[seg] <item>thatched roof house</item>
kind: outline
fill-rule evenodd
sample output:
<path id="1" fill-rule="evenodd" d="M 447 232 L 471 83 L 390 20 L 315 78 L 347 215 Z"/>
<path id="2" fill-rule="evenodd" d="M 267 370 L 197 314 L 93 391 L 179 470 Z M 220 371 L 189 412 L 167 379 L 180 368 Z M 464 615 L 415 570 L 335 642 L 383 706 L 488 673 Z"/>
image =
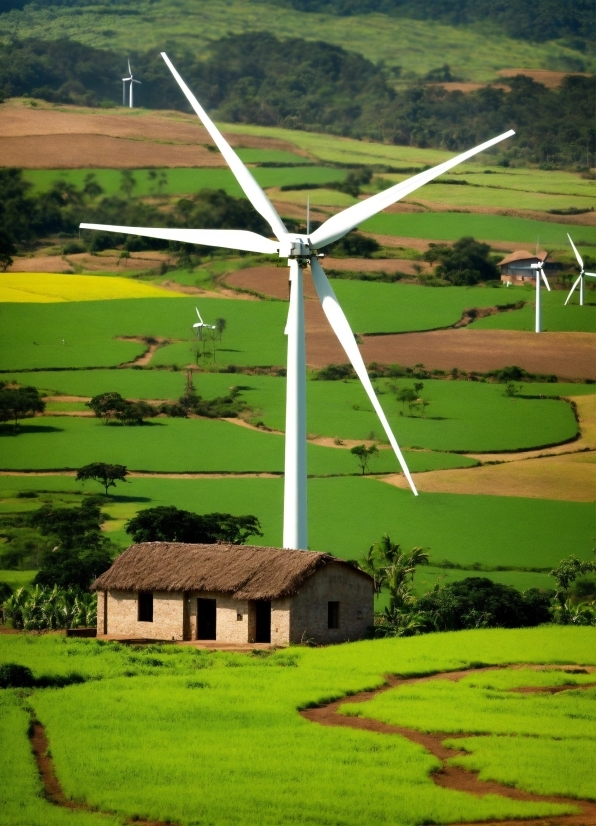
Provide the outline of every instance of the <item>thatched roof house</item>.
<path id="1" fill-rule="evenodd" d="M 98 591 L 98 634 L 157 639 L 200 639 L 234 643 L 266 642 L 285 644 L 307 638 L 322 642 L 363 638 L 373 621 L 373 583 L 368 574 L 329 554 L 253 546 L 189 544 L 154 542 L 130 546 L 91 587 Z"/>
<path id="2" fill-rule="evenodd" d="M 533 282 L 535 279 L 535 270 L 531 267 L 537 264 L 541 264 L 546 275 L 552 274 L 559 270 L 561 266 L 558 262 L 552 261 L 548 261 L 548 253 L 545 251 L 539 251 L 532 253 L 523 250 L 519 250 L 507 255 L 498 263 L 501 273 L 501 281 L 505 282 L 521 284 L 527 282 Z"/>

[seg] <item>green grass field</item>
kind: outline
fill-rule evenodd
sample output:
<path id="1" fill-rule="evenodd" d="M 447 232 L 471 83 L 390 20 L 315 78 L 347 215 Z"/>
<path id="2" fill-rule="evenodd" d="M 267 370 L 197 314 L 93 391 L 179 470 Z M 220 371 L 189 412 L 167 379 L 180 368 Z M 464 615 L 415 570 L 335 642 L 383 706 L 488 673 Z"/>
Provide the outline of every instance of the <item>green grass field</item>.
<path id="1" fill-rule="evenodd" d="M 569 292 L 559 290 L 549 292 L 542 288 L 541 292 L 542 330 L 546 332 L 596 332 L 596 295 L 587 291 L 586 305 L 579 307 L 579 296 L 575 294 L 567 306 L 563 306 Z M 470 326 L 479 329 L 504 329 L 533 331 L 535 327 L 535 287 L 524 286 L 509 290 L 513 300 L 525 300 L 529 302 L 523 309 L 475 320 Z"/>
<path id="2" fill-rule="evenodd" d="M 498 69 L 511 66 L 568 70 L 569 61 L 590 63 L 588 55 L 553 42 L 537 43 L 510 39 L 485 22 L 478 26 L 454 27 L 437 23 L 400 18 L 380 14 L 343 16 L 301 13 L 291 8 L 261 3 L 226 2 L 222 0 L 207 0 L 201 4 L 200 14 L 192 3 L 169 0 L 156 4 L 143 0 L 135 0 L 127 6 L 127 13 L 134 16 L 134 25 L 122 25 L 122 15 L 107 8 L 101 15 L 101 27 L 92 8 L 84 7 L 75 15 L 69 7 L 33 8 L 7 15 L 0 20 L 0 35 L 10 36 L 18 26 L 19 36 L 46 39 L 70 38 L 93 46 L 123 52 L 139 49 L 160 49 L 166 42 L 180 49 L 204 50 L 209 41 L 236 32 L 269 30 L 279 37 L 295 37 L 297 32 L 306 40 L 323 40 L 363 54 L 375 63 L 382 60 L 390 66 L 401 65 L 405 70 L 423 74 L 447 61 L 455 74 L 474 80 L 491 80 Z"/>
<path id="3" fill-rule="evenodd" d="M 592 559 L 594 528 L 593 504 L 505 497 L 423 493 L 417 496 L 371 478 L 344 477 L 325 479 L 310 479 L 308 485 L 310 549 L 332 552 L 344 558 L 358 558 L 385 532 L 407 549 L 417 546 L 429 547 L 432 562 L 448 560 L 469 570 L 476 563 L 489 567 L 550 569 L 571 553 L 583 559 Z M 202 513 L 215 511 L 242 514 L 252 513 L 260 518 L 264 535 L 258 543 L 279 547 L 282 538 L 283 482 L 282 478 L 217 478 L 207 479 L 134 478 L 119 486 L 106 508 L 116 521 L 107 524 L 111 536 L 122 545 L 126 544 L 129 537 L 121 530 L 125 520 L 142 508 L 167 505 Z M 0 491 L 7 500 L 2 510 L 11 511 L 39 506 L 39 500 L 10 499 L 20 490 L 73 491 L 82 490 L 72 477 L 50 476 L 2 476 L 0 480 Z M 83 490 L 99 494 L 99 485 L 88 483 Z M 518 587 L 528 587 L 527 580 L 520 577 Z M 471 574 L 462 571 L 460 579 Z M 425 569 L 418 573 L 424 579 Z"/>
<path id="4" fill-rule="evenodd" d="M 0 370 L 108 366 L 131 360 L 146 349 L 142 344 L 116 340 L 116 336 L 161 336 L 184 342 L 165 347 L 157 352 L 154 363 L 193 363 L 196 359 L 196 344 L 192 325 L 196 319 L 195 306 L 199 306 L 207 324 L 220 316 L 227 318 L 227 327 L 223 341 L 217 343 L 217 364 L 281 365 L 286 361 L 286 341 L 283 334 L 288 306 L 283 302 L 250 302 L 239 300 L 191 298 L 181 298 L 130 300 L 112 300 L 107 307 L 103 302 L 76 302 L 46 306 L 38 304 L 0 304 Z"/>
<path id="5" fill-rule="evenodd" d="M 139 170 L 132 172 L 136 184 L 133 193 L 137 197 L 155 194 L 174 195 L 190 194 L 203 189 L 222 189 L 236 197 L 243 197 L 243 192 L 233 175 L 227 168 L 175 168 L 162 170 L 151 170 L 158 173 L 165 173 L 166 181 L 160 188 L 156 179 L 149 178 L 149 170 Z M 319 185 L 343 180 L 347 174 L 344 170 L 310 165 L 303 165 L 298 167 L 278 168 L 255 168 L 251 170 L 253 175 L 264 188 L 278 186 L 311 183 Z M 90 172 L 94 175 L 97 182 L 104 190 L 106 195 L 113 195 L 120 191 L 122 177 L 119 169 L 63 169 L 59 170 L 27 170 L 24 177 L 33 184 L 35 190 L 42 191 L 49 189 L 54 182 L 59 179 L 65 180 L 81 189 L 84 184 L 84 179 Z M 308 160 L 292 153 L 272 152 L 271 157 L 263 150 L 245 150 L 251 153 L 250 157 L 256 153 L 260 153 L 273 163 L 278 155 L 289 156 L 293 163 Z"/>
<path id="6" fill-rule="evenodd" d="M 31 712 L 45 725 L 57 774 L 67 795 L 122 816 L 190 824 L 199 821 L 227 824 L 253 821 L 255 811 L 261 824 L 344 823 L 398 822 L 406 824 L 545 815 L 572 809 L 549 803 L 525 803 L 491 795 L 482 798 L 437 787 L 427 776 L 439 763 L 420 747 L 401 737 L 381 737 L 373 733 L 318 726 L 298 716 L 298 708 L 382 684 L 384 673 L 419 674 L 469 666 L 473 663 L 594 663 L 593 629 L 543 628 L 518 631 L 477 631 L 360 643 L 321 649 L 296 648 L 276 653 L 265 659 L 229 654 L 213 654 L 175 646 L 153 646 L 139 651 L 93 641 L 19 635 L 0 638 L 0 661 L 20 662 L 39 675 L 65 675 L 74 670 L 89 682 L 57 690 L 37 690 L 25 699 L 16 692 L 5 692 L 2 730 L 12 746 L 1 750 L 20 782 L 3 785 L 0 823 L 14 824 L 111 822 L 83 812 L 66 812 L 63 820 L 52 819 L 51 808 L 44 800 L 25 736 Z M 462 710 L 446 698 L 431 709 L 436 716 L 442 707 L 447 730 Z M 475 694 L 477 712 L 487 714 L 494 705 L 478 690 L 458 686 L 460 693 Z M 581 699 L 569 694 L 564 701 L 572 715 L 583 707 Z M 580 773 L 570 792 L 580 793 L 584 778 Z M 524 787 L 524 769 L 514 780 Z M 548 729 L 550 720 L 543 720 L 541 730 Z"/>
<path id="7" fill-rule="evenodd" d="M 364 222 L 359 228 L 371 233 L 448 241 L 452 241 L 464 236 L 472 236 L 479 240 L 490 241 L 506 241 L 534 246 L 539 238 L 542 246 L 550 247 L 560 245 L 564 247 L 568 245 L 567 233 L 571 234 L 576 244 L 596 245 L 596 228 L 592 227 L 572 225 L 496 215 L 476 214 L 465 212 L 440 212 L 438 213 L 381 213 Z"/>

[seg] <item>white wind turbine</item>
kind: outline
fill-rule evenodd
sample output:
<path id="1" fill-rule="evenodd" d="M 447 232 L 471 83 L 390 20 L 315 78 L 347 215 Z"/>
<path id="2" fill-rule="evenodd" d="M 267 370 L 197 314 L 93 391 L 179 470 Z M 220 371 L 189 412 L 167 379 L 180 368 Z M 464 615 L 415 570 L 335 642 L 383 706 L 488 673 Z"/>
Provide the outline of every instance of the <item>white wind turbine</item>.
<path id="1" fill-rule="evenodd" d="M 197 336 L 199 340 L 202 340 L 202 334 L 204 329 L 208 329 L 215 330 L 217 326 L 213 325 L 209 325 L 203 322 L 202 318 L 199 311 L 197 307 L 195 307 L 197 315 L 199 319 L 198 323 L 193 324 L 193 328 L 197 330 Z"/>
<path id="2" fill-rule="evenodd" d="M 128 67 L 129 77 L 123 78 L 123 106 L 127 105 L 126 104 L 126 82 L 130 83 L 129 96 L 129 108 L 133 108 L 133 83 L 141 84 L 141 82 L 135 79 L 134 79 L 131 68 L 130 61 L 128 58 Z"/>
<path id="3" fill-rule="evenodd" d="M 542 319 L 541 312 L 541 281 L 543 281 L 548 291 L 552 291 L 543 269 L 543 261 L 535 264 L 531 264 L 531 269 L 534 270 L 536 285 L 535 319 L 535 333 L 541 333 L 541 323 Z"/>
<path id="4" fill-rule="evenodd" d="M 567 305 L 572 295 L 578 284 L 580 287 L 580 296 L 579 305 L 584 306 L 584 277 L 587 276 L 596 278 L 596 273 L 586 272 L 584 268 L 584 264 L 582 259 L 569 234 L 568 235 L 569 240 L 574 252 L 580 268 L 580 273 L 577 279 L 574 283 L 565 302 L 565 306 Z"/>
<path id="5" fill-rule="evenodd" d="M 346 317 L 320 264 L 318 250 L 339 239 L 359 224 L 465 160 L 513 135 L 511 130 L 433 168 L 420 173 L 331 217 L 312 233 L 302 234 L 289 233 L 267 196 L 247 168 L 221 134 L 182 79 L 165 53 L 161 54 L 190 104 L 224 157 L 249 201 L 268 223 L 276 240 L 243 230 L 162 229 L 82 224 L 84 228 L 262 253 L 277 253 L 288 260 L 290 284 L 290 298 L 286 333 L 288 338 L 285 447 L 283 547 L 291 549 L 307 549 L 306 396 L 306 373 L 303 271 L 309 265 L 318 297 L 327 318 L 370 399 L 412 490 L 417 495 L 416 489 L 403 456 L 372 386 L 357 344 Z"/>

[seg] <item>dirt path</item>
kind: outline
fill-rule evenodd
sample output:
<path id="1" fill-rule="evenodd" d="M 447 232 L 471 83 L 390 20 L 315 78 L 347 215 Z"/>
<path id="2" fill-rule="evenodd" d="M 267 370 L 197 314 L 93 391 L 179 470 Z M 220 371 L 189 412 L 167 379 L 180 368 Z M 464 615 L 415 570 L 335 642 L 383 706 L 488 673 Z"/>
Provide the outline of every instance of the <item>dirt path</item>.
<path id="1" fill-rule="evenodd" d="M 516 819 L 480 822 L 485 826 L 517 826 L 522 823 L 528 826 L 566 826 L 593 826 L 596 822 L 596 803 L 591 801 L 553 796 L 543 796 L 531 793 L 493 781 L 481 781 L 475 772 L 459 767 L 447 765 L 446 761 L 465 752 L 446 747 L 442 742 L 447 739 L 456 739 L 475 736 L 472 734 L 426 733 L 417 730 L 383 723 L 379 721 L 362 717 L 349 717 L 339 713 L 340 706 L 350 703 L 356 703 L 368 701 L 378 694 L 393 688 L 438 679 L 458 681 L 464 677 L 484 671 L 497 670 L 497 666 L 481 669 L 472 669 L 436 674 L 425 677 L 403 679 L 393 676 L 386 676 L 386 683 L 378 689 L 346 697 L 318 707 L 300 710 L 301 716 L 308 720 L 322 725 L 352 728 L 387 735 L 400 735 L 423 747 L 441 761 L 442 767 L 430 775 L 436 785 L 481 797 L 488 794 L 495 794 L 514 800 L 533 802 L 547 802 L 572 805 L 580 808 L 581 812 L 577 814 L 534 819 Z M 592 688 L 596 683 L 581 686 L 525 687 L 513 690 L 525 693 L 557 693 L 561 691 Z M 595 673 L 596 669 L 590 667 L 580 669 L 584 673 Z M 552 670 L 568 670 L 563 667 Z"/>

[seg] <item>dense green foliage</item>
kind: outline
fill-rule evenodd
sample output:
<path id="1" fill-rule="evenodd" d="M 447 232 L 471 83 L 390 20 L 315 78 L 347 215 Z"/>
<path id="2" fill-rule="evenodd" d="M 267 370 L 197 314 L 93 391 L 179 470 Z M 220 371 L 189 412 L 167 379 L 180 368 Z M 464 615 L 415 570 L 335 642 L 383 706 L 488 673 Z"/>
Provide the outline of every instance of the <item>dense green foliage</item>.
<path id="1" fill-rule="evenodd" d="M 96 499 L 88 497 L 83 500 L 80 507 L 68 508 L 55 508 L 51 505 L 45 505 L 29 515 L 23 515 L 21 522 L 35 529 L 44 537 L 48 538 L 41 555 L 40 569 L 35 579 L 35 583 L 45 587 L 76 588 L 84 590 L 102 573 L 111 565 L 113 548 L 109 539 L 101 530 L 101 525 L 105 518 Z"/>
<path id="2" fill-rule="evenodd" d="M 489 0 L 417 0 L 285 0 L 285 3 L 301 11 L 337 14 L 341 16 L 369 14 L 374 12 L 401 17 L 411 17 L 424 20 L 431 19 L 456 26 L 485 21 L 490 21 L 503 29 L 510 37 L 539 42 L 563 37 L 574 40 L 579 39 L 585 49 L 593 34 L 593 8 L 587 0 L 574 0 L 570 4 L 560 0 L 550 0 L 536 4 L 530 0 L 510 0 L 497 4 Z M 23 0 L 13 0 L 19 4 Z"/>
<path id="3" fill-rule="evenodd" d="M 441 147 L 451 149 L 466 148 L 510 127 L 519 134 L 505 154 L 525 162 L 586 165 L 586 152 L 596 151 L 596 135 L 593 127 L 594 85 L 591 78 L 567 77 L 560 90 L 550 90 L 522 76 L 510 80 L 511 91 L 489 87 L 467 94 L 447 91 L 435 83 L 416 84 L 396 92 L 388 82 L 383 69 L 356 53 L 322 42 L 309 43 L 296 38 L 281 41 L 267 31 L 228 36 L 211 44 L 207 58 L 181 55 L 178 61 L 180 70 L 204 104 L 223 120 L 330 132 L 398 144 Z M 104 100 L 112 86 L 111 101 L 119 102 L 120 82 L 111 78 L 119 56 L 70 42 L 16 41 L 0 48 L 0 89 L 10 95 L 25 93 L 54 100 L 96 104 Z M 143 78 L 143 104 L 152 108 L 186 107 L 183 96 L 172 97 L 172 78 L 160 57 L 154 52 L 135 55 L 135 65 Z"/>
<path id="4" fill-rule="evenodd" d="M 221 542 L 236 544 L 244 544 L 250 536 L 263 536 L 258 518 L 251 515 L 235 516 L 231 514 L 219 513 L 197 514 L 170 506 L 160 506 L 142 510 L 125 524 L 125 529 L 135 543 L 144 542 L 214 543 Z"/>
<path id="5" fill-rule="evenodd" d="M 83 627 L 92 627 L 96 625 L 97 596 L 76 588 L 65 588 L 36 585 L 30 588 L 19 588 L 4 604 L 4 614 L 14 629 L 29 631 L 36 631 Z"/>
<path id="6" fill-rule="evenodd" d="M 82 467 L 77 471 L 76 480 L 84 482 L 90 479 L 98 482 L 104 487 L 106 496 L 107 496 L 110 487 L 115 487 L 117 481 L 126 481 L 128 472 L 125 466 L 116 464 L 110 464 L 102 462 L 94 462 Z"/>
<path id="7" fill-rule="evenodd" d="M 490 248 L 488 244 L 479 243 L 470 237 L 462 237 L 451 246 L 431 243 L 428 250 L 423 255 L 423 259 L 437 265 L 435 269 L 435 275 L 447 282 L 459 286 L 469 286 L 482 281 L 498 280 L 500 274 L 498 269 L 490 257 Z"/>

